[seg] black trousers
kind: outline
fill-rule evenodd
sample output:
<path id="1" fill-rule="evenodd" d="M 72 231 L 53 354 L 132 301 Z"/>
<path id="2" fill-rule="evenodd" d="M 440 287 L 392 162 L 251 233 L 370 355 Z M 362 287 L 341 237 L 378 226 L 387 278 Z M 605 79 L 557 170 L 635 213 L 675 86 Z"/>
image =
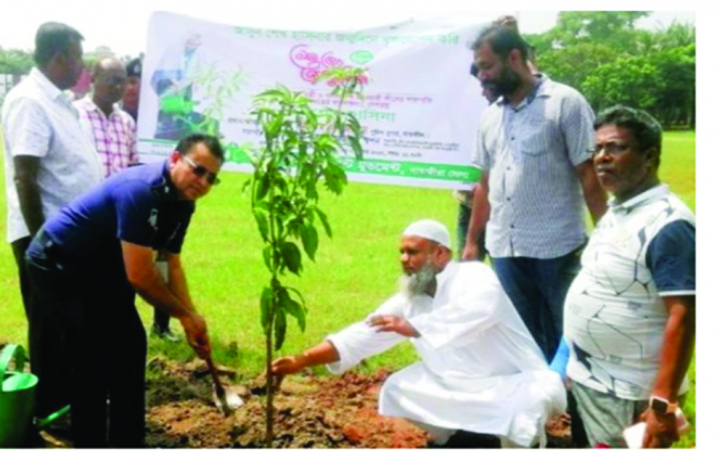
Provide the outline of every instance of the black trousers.
<path id="1" fill-rule="evenodd" d="M 40 235 L 31 244 L 26 254 L 29 277 L 33 284 L 32 308 L 42 310 L 57 321 L 62 337 L 63 346 L 71 368 L 70 399 L 74 447 L 91 448 L 113 447 L 118 448 L 138 448 L 144 446 L 145 415 L 145 380 L 146 338 L 143 326 L 134 304 L 134 293 L 123 272 L 119 273 L 112 263 L 94 267 L 81 267 L 68 262 L 53 243 Z"/>
<path id="2" fill-rule="evenodd" d="M 18 269 L 19 283 L 23 302 L 28 323 L 28 337 L 31 371 L 38 377 L 39 381 L 36 387 L 36 405 L 34 415 L 38 417 L 45 417 L 70 403 L 69 389 L 70 377 L 70 366 L 63 351 L 61 333 L 56 321 L 42 310 L 33 307 L 33 291 L 25 260 L 25 253 L 31 241 L 31 237 L 25 237 L 10 243 Z"/>

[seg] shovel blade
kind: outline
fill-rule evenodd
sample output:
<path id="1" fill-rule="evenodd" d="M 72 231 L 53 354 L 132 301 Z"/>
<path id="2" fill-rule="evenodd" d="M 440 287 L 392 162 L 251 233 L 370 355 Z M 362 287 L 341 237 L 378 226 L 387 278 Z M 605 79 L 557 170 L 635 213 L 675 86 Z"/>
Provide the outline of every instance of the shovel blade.
<path id="1" fill-rule="evenodd" d="M 232 412 L 242 406 L 243 401 L 237 394 L 226 392 L 223 388 L 220 390 L 215 389 L 213 392 L 213 401 L 216 407 L 226 416 L 232 415 Z"/>

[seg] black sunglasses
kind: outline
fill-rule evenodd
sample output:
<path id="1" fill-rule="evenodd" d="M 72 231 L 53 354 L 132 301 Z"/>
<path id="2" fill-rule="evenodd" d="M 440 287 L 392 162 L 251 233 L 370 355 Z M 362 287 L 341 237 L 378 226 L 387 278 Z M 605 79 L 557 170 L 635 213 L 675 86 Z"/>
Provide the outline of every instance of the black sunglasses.
<path id="1" fill-rule="evenodd" d="M 218 178 L 216 173 L 212 172 L 205 167 L 196 163 L 188 157 L 184 156 L 183 157 L 184 162 L 188 164 L 192 168 L 192 172 L 198 177 L 202 177 L 206 176 L 208 182 L 212 185 L 217 185 L 222 181 Z"/>

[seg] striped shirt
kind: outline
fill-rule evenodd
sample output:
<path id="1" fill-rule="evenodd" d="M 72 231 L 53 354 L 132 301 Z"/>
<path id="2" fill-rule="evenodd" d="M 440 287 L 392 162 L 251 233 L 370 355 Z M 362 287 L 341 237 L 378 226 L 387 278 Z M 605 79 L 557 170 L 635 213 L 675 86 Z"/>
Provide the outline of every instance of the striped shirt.
<path id="1" fill-rule="evenodd" d="M 585 242 L 584 198 L 576 167 L 587 160 L 594 140 L 594 113 L 582 95 L 569 87 L 542 77 L 534 91 L 515 108 L 500 97 L 481 115 L 473 163 L 484 171 L 489 171 L 489 202 L 491 210 L 486 230 L 486 247 L 494 258 L 508 257 L 555 258 L 569 253 Z"/>
<path id="2" fill-rule="evenodd" d="M 79 113 L 79 117 L 82 127 L 94 144 L 96 149 L 101 157 L 105 175 L 107 177 L 125 168 L 139 160 L 136 148 L 136 125 L 132 117 L 116 105 L 113 106 L 113 110 L 109 118 L 88 96 L 73 103 Z"/>

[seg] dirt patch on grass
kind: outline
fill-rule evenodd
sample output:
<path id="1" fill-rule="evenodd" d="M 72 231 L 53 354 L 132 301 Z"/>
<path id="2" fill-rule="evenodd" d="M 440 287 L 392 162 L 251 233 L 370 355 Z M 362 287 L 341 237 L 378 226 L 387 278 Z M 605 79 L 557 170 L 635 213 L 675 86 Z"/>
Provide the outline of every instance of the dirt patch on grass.
<path id="1" fill-rule="evenodd" d="M 340 377 L 318 377 L 305 375 L 286 378 L 275 398 L 276 409 L 274 446 L 278 448 L 418 448 L 425 447 L 428 437 L 423 431 L 402 419 L 379 417 L 377 413 L 377 397 L 379 386 L 389 373 L 381 371 L 371 376 L 350 372 Z M 149 380 L 147 384 L 147 433 L 146 444 L 150 447 L 224 448 L 229 447 L 254 448 L 265 447 L 265 398 L 261 379 L 244 383 L 238 382 L 234 371 L 223 367 L 219 368 L 222 381 L 228 389 L 240 395 L 246 403 L 226 419 L 213 404 L 211 380 L 203 361 L 181 364 L 160 358 L 149 361 Z"/>
<path id="2" fill-rule="evenodd" d="M 429 437 L 425 432 L 403 419 L 378 416 L 377 411 L 377 400 L 379 388 L 390 372 L 381 370 L 370 376 L 350 371 L 341 376 L 318 377 L 308 373 L 286 378 L 275 398 L 275 448 L 426 448 Z M 229 417 L 223 417 L 212 401 L 212 381 L 205 363 L 199 360 L 188 363 L 181 363 L 156 356 L 148 362 L 147 382 L 146 447 L 158 448 L 265 448 L 265 401 L 263 379 L 241 381 L 233 369 L 219 366 L 220 376 L 227 389 L 240 395 L 245 403 Z M 549 447 L 565 448 L 571 446 L 568 421 L 563 418 L 550 424 Z M 65 447 L 69 442 L 50 444 L 46 436 L 46 447 Z"/>

